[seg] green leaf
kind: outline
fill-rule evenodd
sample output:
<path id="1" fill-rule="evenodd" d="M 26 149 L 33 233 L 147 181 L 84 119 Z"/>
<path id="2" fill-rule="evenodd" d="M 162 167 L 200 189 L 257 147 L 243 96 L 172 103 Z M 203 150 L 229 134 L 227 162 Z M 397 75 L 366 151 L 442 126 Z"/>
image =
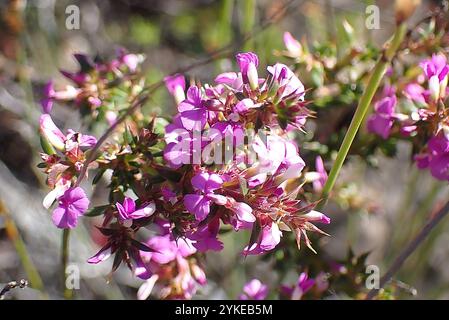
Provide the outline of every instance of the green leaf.
<path id="1" fill-rule="evenodd" d="M 47 138 L 41 135 L 40 136 L 40 141 L 42 149 L 46 154 L 51 155 L 52 155 L 56 154 L 56 152 L 52 145 L 50 143 Z"/>
<path id="2" fill-rule="evenodd" d="M 108 204 L 106 205 L 98 206 L 93 208 L 87 212 L 84 216 L 89 217 L 93 217 L 98 216 L 104 213 L 104 212 L 107 208 L 111 206 L 112 205 Z"/>

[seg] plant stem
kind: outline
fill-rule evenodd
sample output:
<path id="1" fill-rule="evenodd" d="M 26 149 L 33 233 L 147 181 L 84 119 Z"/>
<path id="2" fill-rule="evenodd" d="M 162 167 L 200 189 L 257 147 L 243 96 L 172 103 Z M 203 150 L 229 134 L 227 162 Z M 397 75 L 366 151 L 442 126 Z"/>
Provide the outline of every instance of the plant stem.
<path id="1" fill-rule="evenodd" d="M 73 297 L 73 290 L 69 289 L 66 285 L 67 276 L 66 271 L 68 263 L 69 257 L 69 243 L 70 229 L 64 229 L 63 232 L 62 238 L 61 259 L 62 270 L 63 290 L 63 294 L 65 299 L 72 299 Z"/>
<path id="2" fill-rule="evenodd" d="M 434 228 L 449 212 L 449 202 L 447 202 L 430 220 L 408 245 L 400 254 L 395 260 L 388 270 L 380 280 L 379 287 L 378 289 L 372 289 L 367 295 L 366 299 L 369 300 L 373 298 L 377 293 L 398 271 L 402 266 L 405 261 L 418 247 L 427 237 Z"/>
<path id="3" fill-rule="evenodd" d="M 407 28 L 405 23 L 403 23 L 398 26 L 392 39 L 389 44 L 388 48 L 384 50 L 381 56 L 377 62 L 370 77 L 366 88 L 361 98 L 350 125 L 339 150 L 334 164 L 330 172 L 329 176 L 323 189 L 321 197 L 324 200 L 316 207 L 320 210 L 327 200 L 334 185 L 359 128 L 363 121 L 368 110 L 372 100 L 387 69 L 396 52 L 400 46 L 405 35 Z"/>
<path id="4" fill-rule="evenodd" d="M 254 25 L 255 20 L 256 8 L 256 0 L 247 0 L 240 2 L 242 15 L 241 20 L 241 32 L 244 37 L 251 33 Z M 253 38 L 245 43 L 244 47 L 244 51 L 249 51 L 253 50 L 254 44 Z"/>
<path id="5" fill-rule="evenodd" d="M 24 242 L 14 221 L 3 203 L 0 199 L 0 216 L 4 217 L 5 228 L 8 237 L 12 242 L 23 266 L 29 282 L 31 287 L 39 291 L 42 299 L 48 299 L 48 296 L 45 292 L 43 282 L 39 273 L 31 258 Z"/>

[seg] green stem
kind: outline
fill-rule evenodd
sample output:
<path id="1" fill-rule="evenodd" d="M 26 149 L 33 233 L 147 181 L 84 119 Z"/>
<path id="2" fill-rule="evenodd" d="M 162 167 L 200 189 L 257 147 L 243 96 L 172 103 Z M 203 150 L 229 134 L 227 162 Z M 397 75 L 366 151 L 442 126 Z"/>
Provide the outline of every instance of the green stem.
<path id="1" fill-rule="evenodd" d="M 63 232 L 62 241 L 61 256 L 62 274 L 64 299 L 72 299 L 73 297 L 73 290 L 67 288 L 66 284 L 67 276 L 66 271 L 68 263 L 69 257 L 69 243 L 70 229 L 64 229 Z"/>
<path id="2" fill-rule="evenodd" d="M 242 15 L 241 20 L 241 29 L 243 37 L 248 36 L 252 32 L 255 20 L 256 8 L 256 0 L 246 0 L 241 2 L 240 1 Z M 254 41 L 251 39 L 245 43 L 244 47 L 244 51 L 249 51 L 253 50 Z"/>
<path id="3" fill-rule="evenodd" d="M 317 206 L 320 210 L 327 200 L 334 185 L 359 128 L 363 121 L 368 110 L 372 100 L 387 69 L 387 68 L 399 47 L 406 33 L 407 28 L 405 23 L 398 26 L 388 47 L 377 62 L 369 79 L 368 84 L 361 98 L 350 125 L 339 150 L 334 164 L 331 170 L 327 181 L 322 192 L 322 196 L 323 201 Z"/>

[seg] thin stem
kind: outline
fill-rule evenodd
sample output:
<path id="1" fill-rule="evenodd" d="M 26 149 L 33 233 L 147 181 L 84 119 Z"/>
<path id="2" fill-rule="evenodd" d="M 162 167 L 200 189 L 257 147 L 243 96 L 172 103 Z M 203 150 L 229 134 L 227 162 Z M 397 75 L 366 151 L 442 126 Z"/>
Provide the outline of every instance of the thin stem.
<path id="1" fill-rule="evenodd" d="M 356 135 L 371 104 L 371 102 L 387 69 L 387 68 L 403 40 L 407 29 L 405 23 L 398 26 L 388 47 L 377 62 L 369 79 L 368 84 L 361 98 L 355 113 L 338 153 L 334 164 L 322 192 L 322 200 L 318 206 L 318 209 L 322 208 L 326 201 L 334 185 Z"/>
<path id="2" fill-rule="evenodd" d="M 371 290 L 368 294 L 366 298 L 368 300 L 372 299 L 385 284 L 396 274 L 406 260 L 418 247 L 427 237 L 430 233 L 435 227 L 449 212 L 449 202 L 447 202 L 430 220 L 408 245 L 399 255 L 395 260 L 388 270 L 380 280 L 379 288 Z"/>
<path id="3" fill-rule="evenodd" d="M 66 271 L 68 263 L 69 257 L 69 245 L 70 229 L 64 229 L 63 232 L 62 239 L 61 258 L 62 274 L 64 298 L 67 299 L 72 299 L 73 297 L 73 290 L 69 289 L 66 284 L 67 276 Z"/>

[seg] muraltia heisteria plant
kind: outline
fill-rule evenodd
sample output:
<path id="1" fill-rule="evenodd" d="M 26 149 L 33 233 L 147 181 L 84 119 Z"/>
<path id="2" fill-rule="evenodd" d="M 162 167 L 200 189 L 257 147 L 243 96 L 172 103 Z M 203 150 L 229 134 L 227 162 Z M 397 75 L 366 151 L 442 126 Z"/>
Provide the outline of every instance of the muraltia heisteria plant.
<path id="1" fill-rule="evenodd" d="M 289 132 L 302 129 L 310 113 L 304 100 L 305 90 L 301 82 L 288 66 L 279 63 L 268 67 L 266 78 L 258 78 L 258 55 L 248 52 L 236 54 L 240 71 L 217 75 L 214 85 L 191 85 L 186 92 L 184 76 L 176 75 L 165 78 L 166 86 L 178 103 L 178 112 L 171 123 L 165 125 L 165 133 L 158 132 L 157 127 L 162 125 L 161 119 L 153 118 L 149 122 L 130 120 L 122 127 L 122 134 L 113 136 L 93 163 L 85 164 L 85 154 L 97 142 L 94 137 L 70 130 L 65 134 L 54 124 L 49 113 L 42 114 L 40 129 L 44 147 L 42 166 L 48 175 L 48 184 L 52 189 L 43 202 L 46 208 L 57 202 L 52 218 L 57 227 L 67 229 L 75 228 L 81 215 L 103 215 L 103 223 L 98 228 L 107 239 L 106 244 L 87 262 L 97 264 L 113 256 L 113 271 L 123 262 L 140 278 L 147 280 L 139 292 L 139 298 L 145 298 L 150 294 L 152 285 L 162 286 L 159 298 L 190 298 L 206 280 L 201 264 L 201 253 L 224 249 L 217 233 L 226 225 L 235 231 L 250 230 L 251 235 L 247 246 L 241 250 L 243 255 L 262 254 L 276 248 L 284 232 L 293 232 L 299 248 L 303 242 L 313 251 L 307 232 L 326 234 L 315 225 L 328 224 L 331 220 L 325 215 L 312 209 L 315 205 L 299 198 L 304 183 L 316 182 L 321 177 L 318 173 L 306 181 L 302 172 L 306 164 L 300 156 L 297 144 L 287 137 Z M 97 87 L 107 79 L 108 73 L 126 75 L 137 67 L 130 68 L 121 58 L 107 64 L 96 64 L 88 73 L 76 72 L 77 76 L 90 84 L 76 80 L 77 87 L 69 90 L 79 93 L 70 100 L 77 105 L 91 100 L 84 88 Z M 110 204 L 94 208 L 88 212 L 89 200 L 77 179 L 84 165 L 98 171 L 93 183 L 98 182 L 102 174 L 109 170 Z M 154 229 L 156 235 L 143 240 L 138 231 L 144 227 Z M 100 104 L 90 105 L 93 120 L 102 112 Z M 48 107 L 48 99 L 56 100 L 62 95 L 54 90 L 43 102 Z"/>
<path id="2" fill-rule="evenodd" d="M 430 167 L 434 177 L 447 180 L 449 176 L 449 144 L 445 105 L 448 67 L 444 50 L 424 59 L 420 65 L 422 71 L 410 77 L 398 73 L 399 60 L 389 67 L 406 36 L 405 20 L 411 13 L 407 10 L 401 13 L 399 5 L 397 30 L 383 51 L 372 49 L 351 52 L 340 60 L 311 52 L 286 32 L 284 39 L 287 50 L 283 54 L 294 60 L 294 68 L 281 63 L 263 67 L 254 52 L 236 53 L 237 71 L 218 74 L 212 84 L 189 83 L 181 73 L 167 76 L 164 81 L 178 108 L 170 123 L 158 116 L 150 116 L 142 112 L 139 105 L 149 93 L 140 65 L 145 57 L 120 50 L 110 62 L 75 54 L 80 67 L 76 72 L 62 72 L 73 84 L 62 89 L 52 82 L 47 85 L 42 103 L 43 113 L 40 118 L 40 134 L 43 150 L 39 166 L 46 174 L 50 191 L 43 201 L 45 208 L 53 208 L 52 219 L 56 227 L 64 229 L 65 249 L 68 241 L 68 230 L 75 228 L 82 218 L 96 217 L 96 227 L 104 237 L 103 245 L 87 262 L 95 265 L 112 258 L 114 272 L 123 262 L 135 276 L 145 280 L 138 291 L 138 298 L 189 299 L 207 283 L 203 257 L 209 252 L 223 250 L 220 232 L 248 232 L 248 243 L 240 249 L 242 256 L 264 254 L 276 251 L 294 239 L 299 250 L 304 245 L 316 253 L 310 237 L 313 233 L 324 236 L 329 235 L 320 228 L 330 223 L 329 213 L 317 209 L 329 195 L 357 132 L 381 83 L 383 89 L 367 122 L 368 130 L 386 139 L 397 133 L 415 141 L 417 153 L 415 158 L 420 167 Z M 340 288 L 348 295 L 359 297 L 360 277 L 366 256 L 357 259 L 351 254 L 348 262 L 326 263 L 322 270 L 312 270 L 304 263 L 296 283 L 270 288 L 257 279 L 250 280 L 242 289 L 241 299 L 265 299 L 272 290 L 287 299 L 320 298 L 327 295 L 335 280 L 346 276 L 349 286 Z M 320 126 L 330 102 L 348 95 L 347 88 L 356 88 L 352 101 L 361 100 L 328 178 L 321 154 L 328 158 L 328 153 L 302 147 L 310 120 Z M 109 124 L 111 135 L 98 138 L 70 129 L 64 132 L 55 125 L 50 114 L 54 103 L 68 104 L 79 109 L 89 129 L 99 124 Z M 105 205 L 91 207 L 86 186 L 87 178 L 93 176 L 92 183 L 106 182 L 109 195 Z M 338 73 L 353 66 L 355 60 L 374 67 L 372 72 L 365 70 L 367 77 L 343 78 Z M 304 67 L 313 73 L 311 86 L 306 88 L 295 71 Z M 330 134 L 320 138 L 321 145 L 331 144 Z M 399 112 L 396 108 L 403 98 L 406 110 Z M 311 164 L 304 160 L 303 153 L 312 158 Z"/>

